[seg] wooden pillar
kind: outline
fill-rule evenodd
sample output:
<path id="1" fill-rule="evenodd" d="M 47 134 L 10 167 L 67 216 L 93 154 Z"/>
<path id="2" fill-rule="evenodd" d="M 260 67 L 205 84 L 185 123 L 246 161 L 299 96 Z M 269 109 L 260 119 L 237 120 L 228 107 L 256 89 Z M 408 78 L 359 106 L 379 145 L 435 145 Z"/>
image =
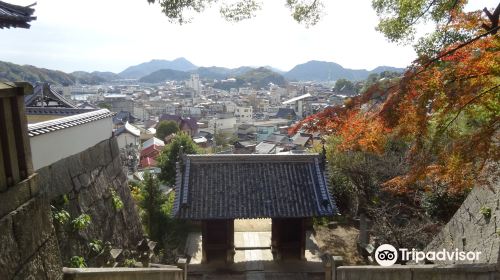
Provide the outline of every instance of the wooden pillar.
<path id="1" fill-rule="evenodd" d="M 281 260 L 282 256 L 280 250 L 281 241 L 280 238 L 280 232 L 281 224 L 279 219 L 272 219 L 272 224 L 271 249 L 274 260 Z"/>
<path id="2" fill-rule="evenodd" d="M 207 261 L 207 245 L 208 241 L 207 230 L 207 226 L 206 221 L 202 221 L 201 223 L 202 229 L 202 258 L 201 262 L 204 263 L 208 262 Z"/>
<path id="3" fill-rule="evenodd" d="M 274 260 L 280 260 L 285 258 L 290 259 L 305 259 L 305 249 L 306 239 L 305 233 L 307 225 L 307 220 L 300 218 L 288 218 L 284 219 L 272 219 L 272 249 Z"/>
<path id="4" fill-rule="evenodd" d="M 29 139 L 27 131 L 27 124 L 24 106 L 24 93 L 32 88 L 29 84 L 23 83 L 19 84 L 11 83 L 0 83 L 0 192 L 6 191 L 8 187 L 14 186 L 21 181 L 27 179 L 33 172 Z"/>
<path id="5" fill-rule="evenodd" d="M 226 233 L 227 241 L 226 246 L 227 244 L 226 255 L 226 263 L 234 263 L 235 248 L 234 241 L 234 220 L 231 219 L 226 221 Z"/>
<path id="6" fill-rule="evenodd" d="M 305 218 L 304 218 L 300 220 L 300 259 L 302 260 L 306 260 L 305 256 L 306 244 L 306 224 L 307 222 Z"/>
<path id="7" fill-rule="evenodd" d="M 229 219 L 227 220 L 222 220 L 202 221 L 202 262 L 204 263 L 209 262 L 215 259 L 223 260 L 227 263 L 233 263 L 235 251 L 234 242 L 234 220 Z"/>

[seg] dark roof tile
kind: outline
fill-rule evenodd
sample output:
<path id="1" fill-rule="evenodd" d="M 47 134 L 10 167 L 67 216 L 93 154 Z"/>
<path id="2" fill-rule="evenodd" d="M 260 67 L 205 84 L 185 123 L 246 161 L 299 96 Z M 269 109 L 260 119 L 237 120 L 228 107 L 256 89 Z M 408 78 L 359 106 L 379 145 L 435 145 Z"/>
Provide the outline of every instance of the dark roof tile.
<path id="1" fill-rule="evenodd" d="M 319 163 L 319 156 L 315 154 L 305 154 L 301 155 L 190 155 L 186 156 L 183 166 L 178 169 L 174 207 L 175 214 L 178 218 L 195 220 L 216 219 L 259 218 L 279 218 L 329 216 L 337 213 L 337 208 L 328 191 L 328 187 Z"/>

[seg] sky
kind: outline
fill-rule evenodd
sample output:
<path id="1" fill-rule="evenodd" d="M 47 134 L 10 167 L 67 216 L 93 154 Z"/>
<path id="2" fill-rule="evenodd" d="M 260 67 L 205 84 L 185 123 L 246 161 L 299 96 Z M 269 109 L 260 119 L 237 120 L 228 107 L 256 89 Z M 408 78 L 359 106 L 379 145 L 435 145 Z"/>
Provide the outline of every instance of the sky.
<path id="1" fill-rule="evenodd" d="M 192 22 L 184 25 L 170 23 L 157 4 L 152 6 L 145 0 L 38 0 L 35 9 L 36 20 L 31 22 L 31 29 L 0 29 L 0 60 L 20 64 L 26 64 L 68 72 L 77 71 L 105 71 L 120 72 L 129 66 L 156 59 L 172 60 L 182 56 L 198 66 L 214 66 L 229 67 L 269 65 L 287 71 L 296 65 L 312 60 L 332 61 L 351 69 L 371 69 L 383 65 L 399 67 L 406 67 L 416 56 L 411 46 L 404 46 L 388 42 L 383 35 L 375 30 L 378 19 L 371 6 L 371 0 L 325 0 L 324 17 L 317 25 L 307 28 L 293 20 L 288 9 L 284 6 L 285 0 L 266 0 L 261 11 L 252 19 L 237 23 L 230 23 L 221 18 L 217 7 L 209 8 L 201 14 L 194 14 Z M 479 9 L 496 6 L 499 0 L 476 0 L 470 2 L 468 9 Z M 5 0 L 12 4 L 29 5 L 36 0 Z M 430 26 L 420 26 L 418 35 L 431 31 Z"/>

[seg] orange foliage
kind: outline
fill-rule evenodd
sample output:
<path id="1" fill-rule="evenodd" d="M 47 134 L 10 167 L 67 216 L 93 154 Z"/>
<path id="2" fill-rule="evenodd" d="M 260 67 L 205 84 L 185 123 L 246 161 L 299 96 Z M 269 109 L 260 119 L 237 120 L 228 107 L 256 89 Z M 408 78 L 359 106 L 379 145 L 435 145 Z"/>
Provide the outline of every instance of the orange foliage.
<path id="1" fill-rule="evenodd" d="M 500 160 L 500 154 L 498 150 L 500 119 L 500 41 L 499 36 L 489 34 L 467 44 L 454 44 L 443 49 L 439 58 L 434 60 L 424 59 L 418 60 L 406 71 L 401 79 L 384 88 L 375 84 L 362 95 L 354 97 L 344 106 L 330 107 L 321 112 L 304 119 L 292 129 L 294 133 L 301 129 L 339 136 L 341 142 L 336 148 L 340 151 L 356 150 L 382 154 L 387 137 L 396 137 L 410 141 L 411 148 L 407 156 L 410 172 L 392 179 L 382 185 L 393 192 L 407 192 L 409 187 L 416 182 L 438 182 L 452 192 L 459 192 L 472 186 L 480 175 L 486 162 Z M 454 15 L 453 20 L 446 28 L 479 35 L 483 32 L 478 26 L 486 19 L 477 12 Z"/>

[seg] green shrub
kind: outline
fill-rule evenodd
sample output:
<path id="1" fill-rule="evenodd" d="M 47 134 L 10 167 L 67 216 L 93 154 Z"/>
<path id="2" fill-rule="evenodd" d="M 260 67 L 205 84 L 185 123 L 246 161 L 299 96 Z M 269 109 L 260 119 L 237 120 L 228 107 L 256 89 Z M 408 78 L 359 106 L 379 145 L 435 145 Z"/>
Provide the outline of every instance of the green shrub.
<path id="1" fill-rule="evenodd" d="M 69 213 L 65 210 L 58 210 L 53 206 L 51 206 L 53 219 L 57 221 L 60 225 L 64 225 L 69 221 L 70 217 Z"/>
<path id="2" fill-rule="evenodd" d="M 93 239 L 89 244 L 90 249 L 96 254 L 100 254 L 103 250 L 103 244 L 102 240 L 97 239 Z"/>
<path id="3" fill-rule="evenodd" d="M 71 224 L 74 230 L 76 231 L 85 229 L 91 222 L 91 217 L 87 214 L 82 213 L 81 215 L 71 221 Z"/>
<path id="4" fill-rule="evenodd" d="M 83 268 L 87 267 L 86 263 L 84 258 L 80 256 L 72 256 L 70 260 L 70 267 L 75 268 Z"/>
<path id="5" fill-rule="evenodd" d="M 492 210 L 491 208 L 486 206 L 482 206 L 480 209 L 480 213 L 487 219 L 491 218 L 491 214 Z"/>
<path id="6" fill-rule="evenodd" d="M 111 189 L 111 192 L 113 205 L 116 211 L 117 211 L 121 210 L 124 206 L 124 205 L 120 197 L 116 192 L 115 190 Z"/>
<path id="7" fill-rule="evenodd" d="M 123 265 L 125 267 L 135 267 L 136 260 L 132 258 L 133 259 L 125 259 Z"/>
<path id="8" fill-rule="evenodd" d="M 452 217 L 461 205 L 469 192 L 465 192 L 457 194 L 450 194 L 443 189 L 434 189 L 431 191 L 423 193 L 421 207 L 425 210 L 426 214 L 432 218 L 441 222 L 448 222 Z"/>

